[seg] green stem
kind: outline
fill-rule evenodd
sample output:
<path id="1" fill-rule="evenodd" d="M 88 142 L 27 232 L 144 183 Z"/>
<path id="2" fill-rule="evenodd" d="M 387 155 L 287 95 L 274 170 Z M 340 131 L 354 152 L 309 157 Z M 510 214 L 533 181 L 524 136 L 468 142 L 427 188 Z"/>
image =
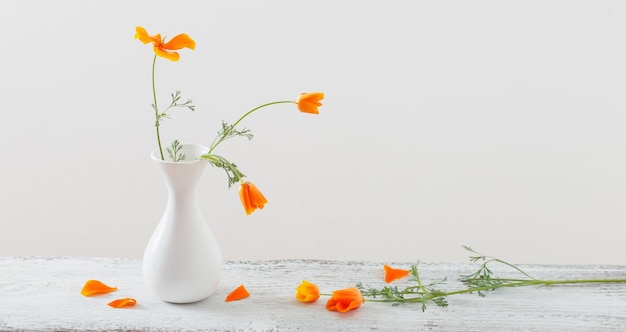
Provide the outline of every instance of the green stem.
<path id="1" fill-rule="evenodd" d="M 160 133 L 159 126 L 160 128 L 159 114 L 158 110 L 156 90 L 155 81 L 155 68 L 157 56 L 156 53 L 153 60 L 152 69 L 152 81 L 153 99 L 153 103 L 155 114 L 156 121 L 155 123 L 157 140 L 158 142 L 158 146 L 161 158 L 164 160 L 164 156 L 161 142 Z"/>
<path id="2" fill-rule="evenodd" d="M 291 103 L 298 104 L 294 101 L 275 101 L 277 102 L 272 102 L 264 104 L 254 108 L 246 113 L 237 120 L 230 128 L 214 139 L 207 154 L 210 154 L 221 142 L 225 140 L 229 133 L 245 118 L 249 115 L 258 110 L 265 107 L 278 104 Z"/>
<path id="3" fill-rule="evenodd" d="M 419 277 L 419 273 L 417 269 L 415 269 L 414 272 L 415 273 L 414 278 L 418 285 L 420 290 L 425 293 L 427 293 L 427 291 L 423 285 L 422 286 L 421 279 Z"/>
<path id="4" fill-rule="evenodd" d="M 552 285 L 573 284 L 598 283 L 625 283 L 626 279 L 599 279 L 577 280 L 541 280 L 535 279 L 533 280 L 524 280 L 496 285 L 476 287 L 467 289 L 444 293 L 442 296 L 452 295 L 475 292 L 478 291 L 492 290 L 500 288 L 514 287 L 533 286 L 541 286 L 539 285 L 548 286 Z"/>
<path id="5" fill-rule="evenodd" d="M 522 280 L 514 282 L 497 285 L 484 286 L 471 288 L 448 292 L 444 292 L 433 295 L 402 299 L 402 302 L 421 302 L 423 303 L 436 298 L 446 297 L 452 295 L 464 294 L 481 291 L 488 291 L 503 288 L 515 287 L 534 286 L 538 286 L 542 285 L 545 286 L 569 284 L 603 283 L 626 283 L 626 279 L 593 279 L 571 280 L 542 280 L 535 279 L 531 280 Z M 365 299 L 369 302 L 398 302 L 396 299 Z"/>
<path id="6" fill-rule="evenodd" d="M 510 267 L 516 270 L 522 274 L 530 279 L 535 280 L 537 280 L 518 267 L 512 264 L 502 260 L 496 258 L 492 258 L 491 262 L 492 261 L 494 261 Z M 486 266 L 487 263 L 489 263 L 489 261 L 485 263 L 484 262 L 483 266 Z"/>
<path id="7" fill-rule="evenodd" d="M 236 182 L 243 181 L 242 179 L 246 176 L 239 171 L 237 167 L 225 158 L 219 155 L 206 153 L 200 156 L 201 159 L 209 160 L 213 165 L 225 169 L 228 175 L 228 171 L 232 172 L 232 178 L 229 173 L 229 186 Z"/>
<path id="8" fill-rule="evenodd" d="M 201 158 L 211 160 L 215 162 L 221 162 L 227 165 L 229 169 L 233 171 L 233 173 L 239 177 L 244 177 L 244 175 L 231 163 L 225 158 L 219 155 L 213 154 L 207 154 L 209 153 L 201 155 Z"/>

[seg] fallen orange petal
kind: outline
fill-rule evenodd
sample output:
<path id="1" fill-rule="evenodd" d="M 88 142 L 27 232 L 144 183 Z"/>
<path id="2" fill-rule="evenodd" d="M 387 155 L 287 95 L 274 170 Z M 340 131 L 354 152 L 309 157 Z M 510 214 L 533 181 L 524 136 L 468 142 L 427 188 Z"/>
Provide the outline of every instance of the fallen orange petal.
<path id="1" fill-rule="evenodd" d="M 392 268 L 387 265 L 384 265 L 385 277 L 385 281 L 386 283 L 390 283 L 398 279 L 405 277 L 410 274 L 409 270 L 397 269 Z"/>
<path id="2" fill-rule="evenodd" d="M 101 282 L 97 280 L 88 280 L 81 291 L 81 294 L 85 296 L 91 296 L 91 295 L 107 293 L 112 292 L 117 290 L 117 288 L 108 286 Z"/>
<path id="3" fill-rule="evenodd" d="M 239 300 L 246 298 L 250 296 L 249 292 L 246 289 L 243 284 L 242 284 L 234 290 L 226 297 L 225 302 L 227 302 Z"/>
<path id="4" fill-rule="evenodd" d="M 118 308 L 129 307 L 133 306 L 136 304 L 136 300 L 133 298 L 124 298 L 122 299 L 118 299 L 108 303 L 108 305 L 114 308 Z"/>

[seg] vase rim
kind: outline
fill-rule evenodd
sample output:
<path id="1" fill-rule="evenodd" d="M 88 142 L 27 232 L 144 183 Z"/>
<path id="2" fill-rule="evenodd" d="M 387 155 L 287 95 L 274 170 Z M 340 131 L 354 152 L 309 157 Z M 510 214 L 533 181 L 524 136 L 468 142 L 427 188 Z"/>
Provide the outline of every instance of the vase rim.
<path id="1" fill-rule="evenodd" d="M 181 144 L 182 148 L 182 152 L 188 156 L 185 160 L 176 162 L 172 160 L 164 153 L 166 160 L 161 160 L 159 150 L 158 147 L 151 152 L 150 157 L 156 162 L 170 164 L 188 164 L 200 162 L 203 160 L 198 158 L 201 155 L 208 152 L 209 148 L 204 145 L 192 143 L 187 143 L 185 144 Z"/>

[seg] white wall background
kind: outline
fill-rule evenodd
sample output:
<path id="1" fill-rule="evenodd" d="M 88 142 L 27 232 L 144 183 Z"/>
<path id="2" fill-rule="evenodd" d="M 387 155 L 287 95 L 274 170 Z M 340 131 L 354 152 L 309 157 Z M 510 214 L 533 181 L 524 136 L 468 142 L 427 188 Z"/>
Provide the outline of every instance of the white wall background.
<path id="1" fill-rule="evenodd" d="M 196 103 L 196 113 L 182 111 L 163 124 L 163 139 L 209 144 L 223 119 L 232 121 L 246 110 L 265 102 L 294 98 L 302 91 L 323 90 L 327 95 L 319 116 L 304 115 L 285 105 L 258 113 L 245 123 L 257 136 L 252 142 L 243 140 L 222 146 L 221 152 L 236 161 L 271 201 L 264 210 L 245 217 L 235 190 L 228 190 L 222 171 L 208 168 L 199 194 L 207 220 L 218 237 L 226 259 L 316 258 L 320 259 L 466 261 L 463 244 L 520 263 L 593 263 L 626 264 L 624 233 L 626 203 L 626 3 L 622 1 L 421 1 L 324 0 L 149 1 L 19 0 L 0 4 L 1 49 L 0 54 L 0 255 L 63 255 L 140 257 L 167 201 L 164 183 L 148 155 L 155 146 L 150 84 L 151 49 L 133 38 L 136 24 L 171 37 L 184 31 L 198 42 L 195 52 L 184 51 L 178 64 L 159 59 L 156 77 L 162 104 L 176 88 Z"/>

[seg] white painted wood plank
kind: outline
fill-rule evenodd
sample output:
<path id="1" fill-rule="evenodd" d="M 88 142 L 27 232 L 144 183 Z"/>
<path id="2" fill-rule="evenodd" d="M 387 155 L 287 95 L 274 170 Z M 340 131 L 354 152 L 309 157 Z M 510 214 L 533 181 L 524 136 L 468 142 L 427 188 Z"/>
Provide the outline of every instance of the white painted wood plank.
<path id="1" fill-rule="evenodd" d="M 305 260 L 226 262 L 224 277 L 217 292 L 205 301 L 184 305 L 167 304 L 150 295 L 143 283 L 140 260 L 66 257 L 50 258 L 25 258 L 0 258 L 0 330 L 57 331 L 101 331 L 105 330 L 154 331 L 423 331 L 587 331 L 626 330 L 626 285 L 608 284 L 585 286 L 532 287 L 500 290 L 481 298 L 474 294 L 449 297 L 449 308 L 439 308 L 432 305 L 423 313 L 418 305 L 393 306 L 382 303 L 366 303 L 359 309 L 343 315 L 325 310 L 325 297 L 312 304 L 302 304 L 294 299 L 295 289 L 303 278 L 316 283 L 323 292 L 354 286 L 359 281 L 372 286 L 383 286 L 382 262 L 345 262 Z M 523 266 L 530 274 L 543 279 L 584 278 L 626 278 L 626 266 Z M 421 263 L 421 275 L 426 282 L 448 276 L 447 290 L 463 288 L 455 279 L 460 275 L 475 271 L 476 266 L 467 264 L 447 264 Z M 97 279 L 119 288 L 117 292 L 89 298 L 80 295 L 80 290 L 87 279 Z M 229 292 L 243 282 L 252 296 L 240 301 L 225 303 L 224 299 Z M 132 296 L 139 302 L 135 308 L 115 309 L 106 306 L 112 299 Z M 410 263 L 389 263 L 399 267 L 408 267 Z M 400 281 L 397 285 L 402 286 L 408 282 Z"/>

